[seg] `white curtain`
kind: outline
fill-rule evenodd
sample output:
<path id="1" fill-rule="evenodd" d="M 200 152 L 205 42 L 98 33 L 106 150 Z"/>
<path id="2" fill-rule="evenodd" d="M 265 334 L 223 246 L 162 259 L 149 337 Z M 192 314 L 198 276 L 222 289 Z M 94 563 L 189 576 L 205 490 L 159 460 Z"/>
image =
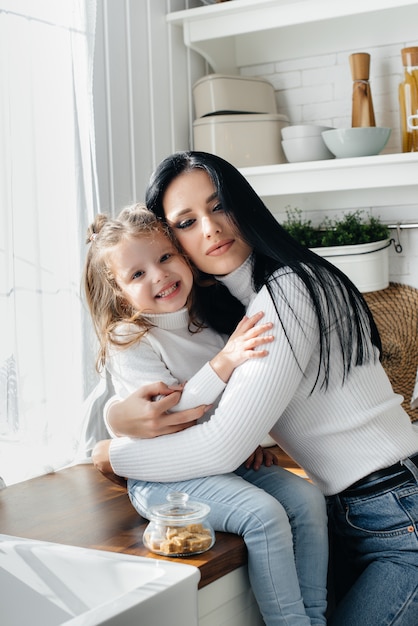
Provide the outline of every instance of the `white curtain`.
<path id="1" fill-rule="evenodd" d="M 92 97 L 92 77 L 96 0 L 0 0 L 0 381 L 0 475 L 7 485 L 66 465 L 74 460 L 83 420 L 83 402 L 97 381 L 93 367 L 92 334 L 81 297 L 81 275 L 85 252 L 85 232 L 97 208 Z"/>

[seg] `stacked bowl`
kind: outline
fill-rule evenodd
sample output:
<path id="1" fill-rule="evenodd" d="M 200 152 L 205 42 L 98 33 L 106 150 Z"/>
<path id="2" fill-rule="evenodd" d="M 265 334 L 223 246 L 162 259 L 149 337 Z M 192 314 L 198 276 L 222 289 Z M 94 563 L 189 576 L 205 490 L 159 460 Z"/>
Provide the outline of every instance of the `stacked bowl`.
<path id="1" fill-rule="evenodd" d="M 303 124 L 301 125 L 291 125 L 281 129 L 282 143 L 283 151 L 289 163 L 330 159 L 334 159 L 334 154 L 326 147 L 321 133 L 332 129 L 331 127 L 309 124 Z"/>
<path id="2" fill-rule="evenodd" d="M 355 127 L 351 128 L 341 128 L 324 131 L 322 135 L 324 142 L 331 152 L 338 158 L 345 158 L 377 155 L 384 149 L 389 139 L 391 132 L 391 128 L 383 127 Z"/>

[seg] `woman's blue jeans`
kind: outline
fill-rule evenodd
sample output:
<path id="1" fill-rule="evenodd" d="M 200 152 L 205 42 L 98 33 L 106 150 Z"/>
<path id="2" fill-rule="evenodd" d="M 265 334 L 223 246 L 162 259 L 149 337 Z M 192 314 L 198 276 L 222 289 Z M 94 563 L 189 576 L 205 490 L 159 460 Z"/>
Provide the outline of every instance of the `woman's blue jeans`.
<path id="1" fill-rule="evenodd" d="M 148 518 L 149 506 L 165 502 L 167 493 L 174 491 L 187 492 L 191 499 L 208 504 L 211 508 L 209 520 L 215 530 L 237 534 L 243 536 L 248 552 L 248 569 L 251 585 L 266 626 L 300 626 L 325 624 L 326 598 L 326 581 L 328 557 L 328 538 L 325 500 L 319 490 L 305 480 L 277 466 L 263 467 L 256 471 L 242 466 L 234 473 L 171 483 L 154 483 L 128 480 L 128 492 L 133 506 L 143 517 Z"/>
<path id="2" fill-rule="evenodd" d="M 362 496 L 360 487 L 355 497 L 342 494 L 328 498 L 332 564 L 331 570 L 334 578 L 337 606 L 328 623 L 335 626 L 418 626 L 418 468 L 408 459 L 403 462 L 410 472 L 410 478 L 406 477 L 405 482 L 399 486 Z M 384 479 L 379 479 L 374 485 L 384 484 Z"/>

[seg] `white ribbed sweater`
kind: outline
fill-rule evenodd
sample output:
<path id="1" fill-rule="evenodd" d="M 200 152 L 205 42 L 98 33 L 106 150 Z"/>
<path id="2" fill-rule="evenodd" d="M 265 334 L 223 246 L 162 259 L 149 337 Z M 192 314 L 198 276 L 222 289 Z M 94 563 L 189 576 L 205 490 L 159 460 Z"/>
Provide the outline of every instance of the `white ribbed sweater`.
<path id="1" fill-rule="evenodd" d="M 111 375 L 115 390 L 119 398 L 125 398 L 144 384 L 161 381 L 167 384 L 186 383 L 180 401 L 176 407 L 178 411 L 194 407 L 201 404 L 213 404 L 225 388 L 225 383 L 219 378 L 208 362 L 224 347 L 227 337 L 219 334 L 208 328 L 203 329 L 198 332 L 189 332 L 189 317 L 187 309 L 183 308 L 179 312 L 147 316 L 154 326 L 144 336 L 140 341 L 125 349 L 112 348 L 106 366 Z M 125 325 L 118 330 L 119 337 L 129 335 L 130 325 Z"/>
<path id="2" fill-rule="evenodd" d="M 271 298 L 265 286 L 255 295 L 251 286 L 251 265 L 249 260 L 222 281 L 248 308 L 248 315 L 264 310 L 266 320 L 273 321 L 275 340 L 270 346 L 267 358 L 249 360 L 234 371 L 211 420 L 176 434 L 148 440 L 121 438 L 113 440 L 110 447 L 111 464 L 116 474 L 151 481 L 174 481 L 233 471 L 249 456 L 269 431 L 277 441 L 301 466 L 326 495 L 337 493 L 369 473 L 387 466 L 418 451 L 418 431 L 413 429 L 408 416 L 400 405 L 401 397 L 395 394 L 379 361 L 353 368 L 346 382 L 341 385 L 341 357 L 337 347 L 333 349 L 329 387 L 324 391 L 318 386 L 311 392 L 317 374 L 319 345 L 316 319 L 305 288 L 294 274 L 283 270 L 278 273 L 280 286 L 295 313 L 290 310 L 275 285 L 275 298 L 280 308 L 283 325 L 279 321 Z M 293 348 L 292 352 L 285 331 Z"/>

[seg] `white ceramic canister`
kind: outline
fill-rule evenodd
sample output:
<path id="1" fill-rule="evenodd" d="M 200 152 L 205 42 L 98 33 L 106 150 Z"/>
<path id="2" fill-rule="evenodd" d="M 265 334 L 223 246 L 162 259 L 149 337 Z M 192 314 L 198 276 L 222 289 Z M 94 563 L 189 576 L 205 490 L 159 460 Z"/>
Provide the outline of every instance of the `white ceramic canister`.
<path id="1" fill-rule="evenodd" d="M 264 79 L 259 77 L 232 76 L 219 74 L 210 74 L 197 81 L 192 88 L 196 119 L 198 118 L 216 113 L 277 113 L 277 108 L 273 84 Z"/>
<path id="2" fill-rule="evenodd" d="M 285 115 L 277 114 L 255 114 L 215 115 L 197 119 L 193 125 L 194 149 L 215 154 L 230 162 L 237 168 L 285 163 L 287 162 L 281 146 L 281 129 L 289 124 L 289 120 Z"/>

